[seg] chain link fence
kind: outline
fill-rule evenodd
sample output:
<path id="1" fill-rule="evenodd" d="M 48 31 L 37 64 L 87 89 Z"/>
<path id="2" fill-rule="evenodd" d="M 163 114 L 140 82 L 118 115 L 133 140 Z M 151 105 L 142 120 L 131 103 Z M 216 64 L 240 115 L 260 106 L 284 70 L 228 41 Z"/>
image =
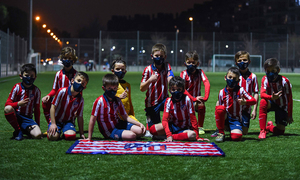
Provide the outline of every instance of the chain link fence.
<path id="1" fill-rule="evenodd" d="M 62 47 L 69 46 L 75 48 L 77 52 L 78 60 L 74 66 L 79 70 L 90 70 L 103 71 L 106 62 L 111 63 L 111 61 L 121 55 L 126 62 L 129 71 L 143 71 L 144 67 L 152 63 L 150 55 L 152 46 L 156 43 L 164 43 L 167 47 L 167 60 L 171 65 L 174 71 L 180 71 L 184 69 L 184 64 L 185 53 L 192 50 L 196 50 L 200 57 L 200 67 L 206 71 L 212 71 L 212 58 L 214 54 L 234 55 L 238 50 L 245 50 L 254 55 L 261 55 L 263 63 L 268 58 L 276 58 L 280 61 L 281 67 L 281 72 L 300 72 L 299 66 L 300 64 L 300 52 L 296 50 L 300 47 L 300 36 L 294 35 L 263 34 L 249 33 L 193 33 L 193 41 L 191 41 L 191 33 L 185 33 L 177 31 L 172 33 L 150 32 L 115 32 L 99 31 L 99 38 L 92 39 L 74 38 L 66 38 L 62 39 L 60 44 L 52 38 L 33 38 L 33 46 L 34 52 L 39 52 L 41 61 L 38 65 L 39 72 L 48 71 L 55 71 L 61 68 L 58 62 L 58 56 Z M 27 42 L 23 39 L 9 32 L 0 32 L 1 42 L 1 55 L 0 59 L 1 69 L 1 77 L 17 74 L 18 69 L 21 64 L 27 63 Z M 92 61 L 94 68 L 88 68 Z M 232 66 L 235 62 L 232 58 Z"/>

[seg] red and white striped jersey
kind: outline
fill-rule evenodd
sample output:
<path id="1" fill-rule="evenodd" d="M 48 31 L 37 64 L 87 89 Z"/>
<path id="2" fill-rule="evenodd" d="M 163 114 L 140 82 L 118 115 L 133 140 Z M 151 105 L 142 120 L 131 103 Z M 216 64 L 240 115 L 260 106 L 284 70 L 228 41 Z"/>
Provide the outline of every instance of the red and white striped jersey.
<path id="1" fill-rule="evenodd" d="M 232 118 L 239 120 L 242 120 L 242 111 L 243 105 L 241 105 L 238 103 L 238 99 L 240 99 L 243 97 L 247 100 L 246 105 L 253 105 L 257 102 L 256 101 L 247 91 L 245 91 L 243 87 L 237 88 L 235 90 L 231 89 L 227 89 L 227 87 L 224 87 L 226 88 L 220 90 L 218 100 L 220 105 L 224 106 L 226 109 L 228 117 L 229 116 Z"/>
<path id="2" fill-rule="evenodd" d="M 159 75 L 158 76 L 158 80 L 155 82 L 150 83 L 150 84 L 146 93 L 145 104 L 146 107 L 150 107 L 154 106 L 159 103 L 163 100 L 168 97 L 168 79 L 167 81 L 168 76 L 170 76 L 171 67 L 169 63 L 164 63 L 164 66 L 162 71 L 160 71 L 152 64 L 146 67 L 143 72 L 142 77 L 141 83 L 143 83 L 147 81 L 151 76 L 153 74 Z"/>
<path id="3" fill-rule="evenodd" d="M 59 122 L 74 121 L 76 116 L 75 115 L 76 112 L 77 116 L 81 117 L 83 116 L 84 100 L 80 93 L 75 97 L 72 96 L 71 91 L 71 86 L 69 87 L 60 88 L 56 94 L 54 100 L 53 98 L 52 104 L 56 106 L 55 117 L 56 122 Z"/>
<path id="4" fill-rule="evenodd" d="M 11 91 L 7 100 L 5 104 L 5 106 L 10 105 L 21 115 L 27 116 L 27 117 L 31 118 L 33 117 L 33 113 L 35 113 L 35 121 L 38 122 L 39 122 L 40 104 L 41 93 L 39 88 L 34 85 L 33 85 L 29 88 L 25 88 L 21 82 L 16 84 L 15 84 Z M 22 107 L 20 106 L 18 106 L 18 102 L 27 98 L 28 98 L 29 98 L 28 104 L 27 105 Z M 38 113 L 38 118 L 36 114 L 36 113 Z"/>
<path id="5" fill-rule="evenodd" d="M 170 133 L 168 122 L 171 122 L 178 127 L 182 129 L 191 129 L 195 131 L 197 135 L 198 135 L 198 127 L 194 109 L 193 102 L 189 97 L 184 95 L 184 97 L 181 101 L 177 102 L 173 102 L 171 97 L 167 98 L 164 106 L 164 110 L 162 122 L 167 136 L 168 137 L 172 135 L 171 131 Z M 198 136 L 197 137 L 198 140 Z"/>
<path id="6" fill-rule="evenodd" d="M 65 87 L 69 87 L 71 85 L 71 81 L 73 77 L 74 77 L 77 72 L 76 70 L 72 68 L 68 73 L 64 71 L 64 69 L 61 70 L 56 73 L 54 80 L 52 89 L 48 95 L 51 97 L 53 97 L 59 89 Z"/>
<path id="7" fill-rule="evenodd" d="M 276 100 L 272 100 L 275 103 L 281 108 L 288 112 L 289 117 L 292 117 L 293 100 L 292 97 L 292 89 L 291 91 L 292 86 L 290 83 L 289 79 L 283 76 L 279 75 L 277 76 L 278 80 L 275 82 L 268 82 L 267 76 L 265 76 L 262 78 L 261 87 L 261 98 L 269 100 L 271 100 L 272 96 L 273 92 L 276 93 L 280 91 L 282 91 L 282 95 Z"/>
<path id="8" fill-rule="evenodd" d="M 240 77 L 239 86 L 244 88 L 250 95 L 253 95 L 253 93 L 258 93 L 259 91 L 257 77 L 253 72 L 252 74 L 249 70 L 248 72 L 249 76 L 247 78 L 247 75 L 245 80 L 245 77 L 241 75 Z M 245 105 L 244 107 L 243 105 L 243 110 L 249 113 L 250 115 L 251 111 L 251 106 L 247 105 Z"/>
<path id="9" fill-rule="evenodd" d="M 207 77 L 203 71 L 202 69 L 197 69 L 195 73 L 194 74 L 190 74 L 185 70 L 181 72 L 180 77 L 184 79 L 185 81 L 185 89 L 194 97 L 201 96 L 201 82 L 203 82 L 205 88 L 205 92 L 204 101 L 207 101 L 210 91 L 210 84 Z"/>
<path id="10" fill-rule="evenodd" d="M 127 114 L 121 100 L 120 99 L 116 97 L 115 100 L 111 101 L 108 100 L 105 95 L 101 95 L 94 102 L 91 115 L 97 117 L 98 126 L 101 133 L 105 138 L 108 138 L 113 130 L 116 126 L 120 119 L 118 115 L 119 114 L 122 116 L 126 114 Z"/>

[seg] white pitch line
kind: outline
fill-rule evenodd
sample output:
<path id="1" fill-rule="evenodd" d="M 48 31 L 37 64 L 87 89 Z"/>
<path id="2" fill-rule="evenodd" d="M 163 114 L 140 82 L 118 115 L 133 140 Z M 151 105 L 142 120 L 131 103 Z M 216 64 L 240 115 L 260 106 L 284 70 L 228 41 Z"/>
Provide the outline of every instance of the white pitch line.
<path id="1" fill-rule="evenodd" d="M 0 83 L 6 82 L 12 80 L 17 79 L 19 77 L 14 77 L 16 78 L 13 78 L 5 80 L 0 81 Z"/>
<path id="2" fill-rule="evenodd" d="M 296 101 L 300 102 L 300 100 L 296 99 L 292 99 L 295 101 Z"/>

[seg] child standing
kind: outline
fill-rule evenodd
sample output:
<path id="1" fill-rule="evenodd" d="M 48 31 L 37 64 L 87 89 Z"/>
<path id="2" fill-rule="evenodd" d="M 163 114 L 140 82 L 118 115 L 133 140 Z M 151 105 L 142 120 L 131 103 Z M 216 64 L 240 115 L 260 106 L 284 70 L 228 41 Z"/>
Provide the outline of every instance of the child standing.
<path id="1" fill-rule="evenodd" d="M 197 120 L 195 114 L 193 102 L 188 96 L 184 94 L 185 89 L 184 88 L 185 82 L 180 76 L 175 76 L 170 80 L 169 85 L 169 90 L 172 96 L 166 99 L 163 116 L 162 122 L 165 132 L 167 136 L 167 142 L 171 142 L 174 140 L 209 140 L 207 139 L 199 138 L 198 131 Z"/>
<path id="2" fill-rule="evenodd" d="M 168 96 L 168 83 L 170 79 L 174 76 L 169 63 L 165 62 L 167 55 L 167 50 L 165 44 L 157 43 L 152 48 L 152 52 L 151 56 L 153 63 L 145 68 L 143 72 L 140 86 L 140 90 L 143 92 L 147 90 L 146 94 L 145 103 L 145 108 L 147 120 L 147 129 L 149 128 L 150 133 L 156 136 L 165 135 L 164 129 L 161 123 L 160 111 L 163 111 L 165 101 Z"/>
<path id="3" fill-rule="evenodd" d="M 134 110 L 132 105 L 131 94 L 131 88 L 130 84 L 123 79 L 127 71 L 126 70 L 126 62 L 120 58 L 113 61 L 111 67 L 111 71 L 118 77 L 119 81 L 118 89 L 116 95 L 116 96 L 120 98 L 129 117 L 137 121 L 138 121 L 135 117 Z M 121 116 L 119 117 L 123 120 Z"/>
<path id="4" fill-rule="evenodd" d="M 238 51 L 235 55 L 235 62 L 238 67 L 239 67 L 240 75 L 240 79 L 239 86 L 244 88 L 247 92 L 255 98 L 256 102 L 256 104 L 254 104 L 252 112 L 251 111 L 251 106 L 247 105 L 243 106 L 243 110 L 242 111 L 243 117 L 245 117 L 242 123 L 243 135 L 247 134 L 250 124 L 250 119 L 255 119 L 257 115 L 257 108 L 259 95 L 258 94 L 259 89 L 258 87 L 257 76 L 249 70 L 248 66 L 249 66 L 251 62 L 249 53 L 245 51 Z"/>
<path id="5" fill-rule="evenodd" d="M 84 100 L 82 96 L 82 90 L 86 88 L 89 78 L 87 74 L 83 72 L 77 72 L 73 79 L 71 81 L 71 86 L 62 88 L 60 88 L 56 94 L 54 99 L 53 99 L 51 108 L 50 113 L 51 120 L 48 126 L 48 132 L 47 136 L 50 141 L 58 140 L 60 136 L 62 131 L 64 136 L 66 140 L 76 140 L 75 118 L 77 117 L 78 125 L 79 129 L 80 137 L 81 138 L 85 139 L 83 127 L 84 126 L 83 121 L 83 116 Z"/>
<path id="6" fill-rule="evenodd" d="M 240 141 L 242 138 L 242 122 L 244 118 L 242 113 L 242 109 L 244 105 L 252 105 L 256 104 L 256 100 L 242 87 L 238 86 L 240 73 L 238 68 L 234 67 L 230 67 L 228 71 L 224 78 L 227 84 L 225 88 L 220 90 L 217 104 L 215 110 L 215 114 L 216 124 L 219 132 L 216 138 L 216 142 L 223 142 L 225 139 L 225 135 L 224 131 L 225 123 L 229 126 L 232 141 Z"/>
<path id="7" fill-rule="evenodd" d="M 187 52 L 185 56 L 185 65 L 187 69 L 181 72 L 180 77 L 184 79 L 185 81 L 185 87 L 189 94 L 193 96 L 194 97 L 198 97 L 199 95 L 199 101 L 195 102 L 195 109 L 198 113 L 198 133 L 201 134 L 205 134 L 203 127 L 206 109 L 204 103 L 208 100 L 210 91 L 210 84 L 207 77 L 206 76 L 202 69 L 197 69 L 200 63 L 199 60 L 199 56 L 196 51 L 192 52 Z M 201 96 L 201 83 L 202 81 L 205 87 L 205 97 Z"/>
<path id="8" fill-rule="evenodd" d="M 23 132 L 28 133 L 32 138 L 36 139 L 40 139 L 42 135 L 39 125 L 40 125 L 40 103 L 41 93 L 38 87 L 33 84 L 36 78 L 36 67 L 32 64 L 25 64 L 20 68 L 21 74 L 19 75 L 22 82 L 15 84 L 11 91 L 7 100 L 5 104 L 4 113 L 5 113 L 5 117 L 14 129 L 13 137 L 17 140 L 23 140 Z M 34 113 L 35 122 L 32 118 Z"/>
<path id="9" fill-rule="evenodd" d="M 135 140 L 139 137 L 145 136 L 145 129 L 144 125 L 128 116 L 121 101 L 116 95 L 119 84 L 119 80 L 117 76 L 113 74 L 107 74 L 102 78 L 103 84 L 102 89 L 105 91 L 103 95 L 99 96 L 94 102 L 89 124 L 88 140 L 91 140 L 95 123 L 97 121 L 99 129 L 102 135 L 106 138 L 110 138 L 116 140 Z M 124 121 L 120 120 L 118 113 L 124 120 Z"/>
<path id="10" fill-rule="evenodd" d="M 292 123 L 293 121 L 292 113 L 293 109 L 293 103 L 291 85 L 289 79 L 281 75 L 279 75 L 280 69 L 279 61 L 274 58 L 270 58 L 265 61 L 264 68 L 267 75 L 262 78 L 261 87 L 261 98 L 259 111 L 259 115 L 260 133 L 258 137 L 261 139 L 266 139 L 266 133 L 269 131 L 276 135 L 283 135 L 285 131 L 285 126 Z M 267 115 L 268 111 L 275 111 L 275 122 L 277 126 L 274 126 L 272 121 L 268 122 L 266 127 Z"/>
<path id="11" fill-rule="evenodd" d="M 74 64 L 77 60 L 76 52 L 74 48 L 70 47 L 64 47 L 61 52 L 59 57 L 62 62 L 64 66 L 62 70 L 61 70 L 56 73 L 52 88 L 52 89 L 49 94 L 43 97 L 42 100 L 42 105 L 44 113 L 44 115 L 48 124 L 49 124 L 50 120 L 50 113 L 51 103 L 53 99 L 54 96 L 60 88 L 67 87 L 71 84 L 71 81 L 74 77 L 77 72 L 73 67 L 73 62 Z"/>

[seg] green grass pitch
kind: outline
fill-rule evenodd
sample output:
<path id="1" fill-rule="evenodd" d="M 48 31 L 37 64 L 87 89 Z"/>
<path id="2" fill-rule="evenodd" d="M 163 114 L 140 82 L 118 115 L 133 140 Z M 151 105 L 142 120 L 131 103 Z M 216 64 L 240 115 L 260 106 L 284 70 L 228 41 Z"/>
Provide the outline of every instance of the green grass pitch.
<path id="1" fill-rule="evenodd" d="M 282 74 L 290 79 L 292 85 L 294 109 L 293 116 L 295 122 L 291 125 L 287 126 L 285 135 L 279 136 L 273 136 L 270 132 L 265 140 L 258 140 L 259 128 L 258 117 L 251 121 L 249 134 L 244 136 L 242 142 L 231 142 L 227 135 L 226 142 L 217 144 L 225 153 L 226 157 L 196 157 L 174 156 L 120 155 L 71 155 L 65 153 L 74 142 L 62 140 L 51 142 L 44 138 L 40 140 L 26 139 L 19 141 L 11 140 L 13 129 L 6 120 L 3 113 L 0 117 L 0 179 L 252 179 L 300 179 L 300 140 L 299 136 L 300 132 L 299 119 L 300 113 L 299 109 L 300 101 L 300 87 L 299 74 Z M 216 127 L 214 119 L 214 110 L 218 92 L 225 86 L 224 75 L 226 74 L 224 73 L 206 73 L 211 85 L 211 93 L 209 99 L 206 103 L 206 115 L 204 125 L 207 134 L 200 136 L 209 139 L 214 143 L 214 138 L 209 137 Z M 92 107 L 94 100 L 99 96 L 103 94 L 102 85 L 102 78 L 105 73 L 101 72 L 88 72 L 90 77 L 90 81 L 83 93 L 85 101 L 84 110 L 84 125 L 85 135 L 87 136 L 88 125 Z M 141 92 L 139 88 L 142 72 L 128 72 L 124 79 L 128 81 L 132 87 L 132 97 L 135 113 L 138 120 L 145 124 L 144 102 L 145 92 Z M 40 89 L 43 97 L 50 92 L 54 78 L 55 72 L 39 73 L 35 83 Z M 9 93 L 14 84 L 21 80 L 16 76 L 0 79 L 0 107 L 3 108 Z M 41 129 L 44 133 L 47 129 L 47 125 L 41 109 Z M 103 137 L 96 126 L 93 134 L 94 140 L 101 140 Z M 274 120 L 274 112 L 268 113 L 268 120 Z M 260 84 L 263 74 L 257 74 L 259 83 Z M 150 138 L 144 138 L 145 142 L 151 140 Z M 174 73 L 179 76 L 179 71 Z"/>

